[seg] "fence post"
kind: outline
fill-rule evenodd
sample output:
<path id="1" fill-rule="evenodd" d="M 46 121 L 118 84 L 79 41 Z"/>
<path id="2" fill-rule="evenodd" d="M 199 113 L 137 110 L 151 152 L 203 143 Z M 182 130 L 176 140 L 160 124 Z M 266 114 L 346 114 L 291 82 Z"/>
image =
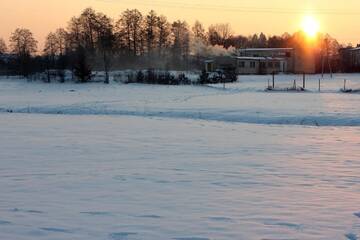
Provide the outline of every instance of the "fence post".
<path id="1" fill-rule="evenodd" d="M 305 89 L 306 85 L 306 76 L 304 71 L 303 73 L 303 89 Z"/>
<path id="2" fill-rule="evenodd" d="M 343 90 L 346 91 L 346 79 L 344 79 L 344 86 Z"/>
<path id="3" fill-rule="evenodd" d="M 319 84 L 318 89 L 320 93 L 321 90 L 321 79 L 319 77 Z"/>
<path id="4" fill-rule="evenodd" d="M 275 87 L 275 72 L 272 72 L 272 78 L 273 86 L 273 90 Z"/>

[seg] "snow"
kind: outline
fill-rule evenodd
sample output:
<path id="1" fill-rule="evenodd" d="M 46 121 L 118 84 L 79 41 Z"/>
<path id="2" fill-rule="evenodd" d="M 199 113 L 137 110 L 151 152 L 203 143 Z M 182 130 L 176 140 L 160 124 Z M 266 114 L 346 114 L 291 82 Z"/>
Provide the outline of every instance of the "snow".
<path id="1" fill-rule="evenodd" d="M 253 57 L 241 56 L 239 57 L 235 57 L 236 59 L 243 60 L 284 60 L 284 58 L 280 58 L 268 57 Z"/>
<path id="2" fill-rule="evenodd" d="M 245 52 L 258 51 L 279 51 L 294 50 L 294 48 L 245 48 L 243 49 L 238 50 L 241 52 L 247 51 Z"/>
<path id="3" fill-rule="evenodd" d="M 176 118 L 201 119 L 234 122 L 266 124 L 281 124 L 327 126 L 360 126 L 360 94 L 346 94 L 339 92 L 346 77 L 348 89 L 360 87 L 360 75 L 335 75 L 333 79 L 322 79 L 322 93 L 317 93 L 319 75 L 308 75 L 307 87 L 308 91 L 303 93 L 265 92 L 264 90 L 272 76 L 240 76 L 238 82 L 233 84 L 227 84 L 225 91 L 222 84 L 209 86 L 156 86 L 131 84 L 127 85 L 115 83 L 108 85 L 98 83 L 84 84 L 86 85 L 68 83 L 64 84 L 55 83 L 47 84 L 37 82 L 27 83 L 23 80 L 0 80 L 0 112 L 59 114 L 122 115 L 169 117 Z M 277 75 L 276 80 L 276 86 L 285 87 L 292 87 L 295 78 L 298 85 L 302 85 L 302 75 Z"/>
<path id="4" fill-rule="evenodd" d="M 315 92 L 316 76 L 309 83 L 310 91 L 303 93 L 264 93 L 267 76 L 241 76 L 238 83 L 228 84 L 225 90 L 219 85 L 205 87 L 197 86 L 161 86 L 130 84 L 49 84 L 12 79 L 0 79 L 0 239 L 36 240 L 41 239 L 104 239 L 108 240 L 139 239 L 221 240 L 234 239 L 302 239 L 317 240 L 340 239 L 357 240 L 360 235 L 360 177 L 360 158 L 359 95 L 340 93 L 341 79 L 346 78 L 355 85 L 360 81 L 360 75 L 336 75 L 333 80 L 327 80 L 322 93 Z M 290 79 L 302 76 L 278 76 L 280 83 L 285 84 Z"/>

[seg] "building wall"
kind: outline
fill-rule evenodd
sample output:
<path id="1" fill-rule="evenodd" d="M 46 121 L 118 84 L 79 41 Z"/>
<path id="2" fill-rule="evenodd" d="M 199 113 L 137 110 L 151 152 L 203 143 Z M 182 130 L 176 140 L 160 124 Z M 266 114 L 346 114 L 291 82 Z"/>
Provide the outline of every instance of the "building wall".
<path id="1" fill-rule="evenodd" d="M 237 70 L 238 74 L 268 74 L 285 72 L 287 68 L 286 64 L 287 64 L 285 60 L 272 59 L 254 60 L 248 59 L 246 60 L 242 59 L 238 59 L 238 65 Z"/>
<path id="2" fill-rule="evenodd" d="M 217 70 L 232 70 L 239 74 L 268 74 L 284 72 L 288 72 L 289 66 L 293 62 L 289 62 L 287 58 L 275 58 L 269 55 L 265 57 L 264 56 L 260 57 L 235 57 L 229 56 L 221 57 L 217 57 L 213 59 L 205 61 L 204 67 L 207 72 L 213 72 Z"/>
<path id="3" fill-rule="evenodd" d="M 263 74 L 267 74 L 278 73 L 287 72 L 287 64 L 285 60 L 266 60 L 260 62 L 260 73 Z"/>
<path id="4" fill-rule="evenodd" d="M 237 66 L 236 70 L 237 74 L 260 74 L 260 62 L 255 60 L 249 60 L 241 59 L 237 59 Z"/>
<path id="5" fill-rule="evenodd" d="M 286 60 L 285 64 L 284 66 L 284 62 L 281 67 L 268 70 L 268 72 L 281 72 L 292 73 L 296 71 L 296 53 L 294 49 L 288 48 L 261 48 L 257 49 L 255 48 L 253 49 L 241 49 L 239 50 L 239 54 L 240 56 L 249 57 L 265 57 L 278 58 L 282 58 Z M 280 69 L 281 71 L 278 70 Z"/>
<path id="6" fill-rule="evenodd" d="M 344 49 L 340 49 L 339 54 L 340 52 L 340 58 L 342 71 L 345 72 L 360 72 L 360 48 L 346 48 Z"/>
<path id="7" fill-rule="evenodd" d="M 269 58 L 257 57 L 251 58 L 233 57 L 227 56 L 229 57 L 218 57 L 214 59 L 205 61 L 204 67 L 207 72 L 213 72 L 217 70 L 235 70 L 236 73 L 240 75 L 243 74 L 269 74 L 276 73 L 285 72 L 287 68 L 287 61 L 285 60 Z"/>
<path id="8" fill-rule="evenodd" d="M 228 68 L 236 68 L 236 72 L 239 74 L 267 74 L 283 72 L 288 73 L 304 73 L 311 74 L 316 73 L 316 61 L 313 49 L 302 50 L 301 52 L 290 48 L 270 49 L 262 48 L 264 49 L 240 49 L 239 52 L 240 57 L 239 58 L 227 56 L 225 57 L 218 57 L 214 59 L 211 66 L 212 70 Z M 353 59 L 352 61 L 358 63 L 360 67 L 360 50 L 352 55 Z M 210 71 L 209 67 L 207 65 L 205 70 Z M 240 62 L 245 62 L 243 66 Z M 264 60 L 260 58 L 269 58 Z"/>

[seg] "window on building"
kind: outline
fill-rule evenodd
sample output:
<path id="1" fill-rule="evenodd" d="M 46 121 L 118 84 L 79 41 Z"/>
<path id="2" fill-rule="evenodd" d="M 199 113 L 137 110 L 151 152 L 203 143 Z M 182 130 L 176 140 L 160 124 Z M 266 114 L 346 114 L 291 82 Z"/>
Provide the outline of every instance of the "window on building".
<path id="1" fill-rule="evenodd" d="M 208 62 L 207 64 L 206 62 L 206 71 L 208 72 L 212 72 L 213 70 L 213 63 L 212 62 Z"/>
<path id="2" fill-rule="evenodd" d="M 275 62 L 275 66 L 276 68 L 280 68 L 280 62 Z"/>
<path id="3" fill-rule="evenodd" d="M 261 68 L 266 68 L 266 62 L 261 62 L 260 65 Z"/>
<path id="4" fill-rule="evenodd" d="M 268 62 L 268 66 L 269 68 L 273 68 L 273 62 Z"/>
<path id="5" fill-rule="evenodd" d="M 256 66 L 256 62 L 250 62 L 250 68 L 255 68 Z"/>
<path id="6" fill-rule="evenodd" d="M 238 63 L 239 68 L 245 68 L 245 62 L 241 61 Z"/>
<path id="7" fill-rule="evenodd" d="M 286 52 L 286 57 L 289 58 L 290 58 L 292 54 L 290 53 L 292 52 Z"/>

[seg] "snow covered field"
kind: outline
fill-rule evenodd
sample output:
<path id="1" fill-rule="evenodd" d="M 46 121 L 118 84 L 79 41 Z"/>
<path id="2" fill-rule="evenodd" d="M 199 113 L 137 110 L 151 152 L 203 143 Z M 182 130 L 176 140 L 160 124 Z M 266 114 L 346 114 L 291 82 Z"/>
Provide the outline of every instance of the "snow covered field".
<path id="1" fill-rule="evenodd" d="M 0 239 L 98 239 L 111 240 L 136 239 L 215 240 L 219 239 L 270 240 L 308 239 L 313 240 L 346 239 L 357 240 L 360 236 L 360 95 L 339 93 L 343 77 L 356 86 L 360 81 L 360 75 L 338 75 L 323 86 L 324 93 L 316 93 L 316 76 L 308 83 L 312 91 L 304 93 L 268 93 L 261 91 L 266 87 L 267 76 L 241 76 L 239 82 L 227 86 L 226 91 L 220 86 L 165 86 L 104 84 L 59 84 L 27 83 L 23 80 L 0 79 Z M 284 83 L 295 76 L 284 76 L 279 81 Z"/>
<path id="2" fill-rule="evenodd" d="M 323 81 L 323 92 L 319 94 L 316 89 L 319 76 L 315 75 L 308 80 L 309 92 L 303 93 L 288 93 L 280 92 L 272 93 L 264 92 L 269 76 L 240 76 L 239 82 L 227 85 L 227 89 L 223 90 L 221 84 L 207 87 L 201 86 L 163 86 L 110 84 L 106 85 L 99 83 L 95 83 L 83 85 L 79 84 L 60 84 L 28 83 L 24 80 L 0 79 L 0 112 L 67 114 L 85 114 L 150 116 L 214 120 L 233 122 L 269 124 L 285 124 L 331 126 L 360 126 L 360 94 L 344 94 L 338 92 L 343 86 L 343 79 L 348 79 L 348 86 L 360 86 L 360 75 L 336 75 L 334 79 L 327 79 Z M 291 86 L 294 78 L 301 79 L 301 76 L 287 75 L 279 75 L 276 84 Z"/>

